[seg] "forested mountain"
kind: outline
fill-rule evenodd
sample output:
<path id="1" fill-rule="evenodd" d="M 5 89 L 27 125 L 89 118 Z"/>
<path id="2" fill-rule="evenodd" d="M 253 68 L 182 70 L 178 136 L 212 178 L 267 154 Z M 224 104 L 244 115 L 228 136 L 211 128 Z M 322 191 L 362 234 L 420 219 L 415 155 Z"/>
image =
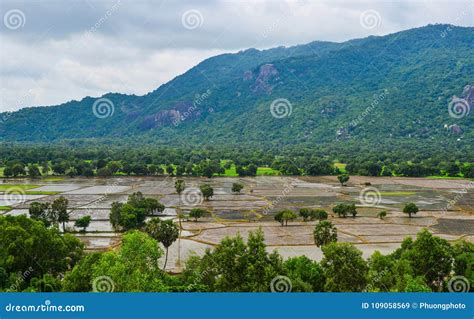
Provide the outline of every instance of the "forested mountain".
<path id="1" fill-rule="evenodd" d="M 146 95 L 140 96 L 112 93 L 104 95 L 102 100 L 90 97 L 56 106 L 23 108 L 18 112 L 1 114 L 0 137 L 1 142 L 56 142 L 75 139 L 118 140 L 123 143 L 187 146 L 212 145 L 243 145 L 259 148 L 277 148 L 294 146 L 318 149 L 336 149 L 347 146 L 356 152 L 368 146 L 390 148 L 415 148 L 430 145 L 434 149 L 452 149 L 472 154 L 474 120 L 470 112 L 474 99 L 474 29 L 444 25 L 430 25 L 379 37 L 371 37 L 339 43 L 317 42 L 288 48 L 280 47 L 262 51 L 251 49 L 234 54 L 225 54 L 210 58 Z"/>

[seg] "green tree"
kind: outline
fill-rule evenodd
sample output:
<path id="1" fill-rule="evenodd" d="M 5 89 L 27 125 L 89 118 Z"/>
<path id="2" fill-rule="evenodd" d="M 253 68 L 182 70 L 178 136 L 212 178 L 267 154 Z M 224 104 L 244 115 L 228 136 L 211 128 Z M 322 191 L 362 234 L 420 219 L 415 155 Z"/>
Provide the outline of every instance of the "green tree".
<path id="1" fill-rule="evenodd" d="M 163 255 L 163 251 L 155 240 L 145 233 L 137 230 L 133 230 L 124 234 L 120 248 L 116 250 L 103 253 L 98 261 L 93 265 L 92 274 L 92 287 L 100 291 L 102 287 L 107 291 L 122 292 L 159 292 L 168 291 L 170 287 L 166 284 L 167 276 L 159 267 L 159 260 Z M 106 279 L 103 287 L 98 285 L 96 281 L 100 279 Z"/>
<path id="2" fill-rule="evenodd" d="M 419 210 L 416 204 L 412 203 L 408 203 L 404 205 L 403 212 L 407 214 L 408 214 L 411 219 L 412 215 L 412 214 L 416 214 Z"/>
<path id="3" fill-rule="evenodd" d="M 381 219 L 383 220 L 387 215 L 387 212 L 386 211 L 382 211 L 378 213 L 377 216 Z"/>
<path id="4" fill-rule="evenodd" d="M 305 256 L 297 256 L 299 257 L 288 258 L 284 263 L 284 268 L 287 275 L 291 280 L 292 284 L 292 291 L 297 292 L 299 291 L 304 292 L 320 292 L 324 291 L 325 279 L 324 272 L 321 266 L 317 262 L 312 260 Z"/>
<path id="5" fill-rule="evenodd" d="M 343 186 L 349 181 L 350 178 L 349 175 L 345 174 L 340 174 L 342 175 L 338 175 L 337 177 L 342 187 Z"/>
<path id="6" fill-rule="evenodd" d="M 121 212 L 123 205 L 123 203 L 115 202 L 113 202 L 111 206 L 111 210 L 109 216 L 110 224 L 111 222 L 112 226 L 116 231 L 120 229 L 121 228 L 120 223 Z"/>
<path id="7" fill-rule="evenodd" d="M 185 184 L 184 180 L 180 179 L 179 179 L 175 181 L 175 187 L 176 193 L 180 196 L 182 192 L 183 192 L 185 188 Z"/>
<path id="8" fill-rule="evenodd" d="M 147 223 L 145 229 L 148 234 L 153 238 L 162 244 L 165 248 L 166 252 L 165 256 L 165 260 L 163 270 L 166 269 L 166 266 L 168 258 L 168 250 L 172 243 L 176 241 L 179 236 L 179 229 L 177 225 L 171 220 L 162 221 L 157 218 L 154 218 Z"/>
<path id="9" fill-rule="evenodd" d="M 190 211 L 189 216 L 195 219 L 193 220 L 197 222 L 198 219 L 209 213 L 207 210 L 199 208 L 194 208 Z"/>
<path id="10" fill-rule="evenodd" d="M 50 219 L 52 218 L 51 213 L 50 214 L 51 208 L 50 203 L 46 202 L 34 202 L 30 204 L 29 210 L 29 214 L 32 219 L 40 221 L 47 227 L 48 227 L 55 223 L 55 220 Z"/>
<path id="11" fill-rule="evenodd" d="M 343 217 L 344 218 L 349 214 L 351 214 L 354 218 L 357 214 L 357 212 L 355 204 L 348 204 L 340 203 L 333 207 L 333 212 L 337 214 L 339 217 Z"/>
<path id="12" fill-rule="evenodd" d="M 28 164 L 28 174 L 30 178 L 36 178 L 42 175 L 39 168 L 38 165 L 34 164 L 30 164 L 29 166 Z"/>
<path id="13" fill-rule="evenodd" d="M 444 239 L 432 235 L 428 230 L 425 229 L 417 234 L 416 240 L 412 242 L 405 240 L 405 245 L 402 245 L 402 251 L 401 258 L 406 259 L 409 261 L 415 276 L 425 276 L 427 285 L 434 289 L 441 289 L 443 282 L 451 272 L 454 259 L 453 258 L 453 250 L 449 243 Z"/>
<path id="14" fill-rule="evenodd" d="M 235 193 L 240 194 L 241 191 L 244 187 L 244 185 L 239 183 L 233 183 L 232 186 L 232 192 Z"/>
<path id="15" fill-rule="evenodd" d="M 85 255 L 77 264 L 71 271 L 66 272 L 63 282 L 63 291 L 68 292 L 87 292 L 92 291 L 92 283 L 94 279 L 92 275 L 92 270 L 96 263 L 101 259 L 102 253 L 94 252 Z"/>
<path id="16" fill-rule="evenodd" d="M 206 184 L 200 186 L 200 189 L 202 193 L 204 198 L 206 201 L 210 199 L 214 194 L 214 190 L 213 189 L 210 185 Z"/>
<path id="17" fill-rule="evenodd" d="M 28 285 L 28 281 L 32 278 L 43 278 L 43 275 L 49 274 L 55 277 L 64 274 L 66 270 L 71 268 L 81 259 L 83 252 L 83 245 L 80 240 L 69 234 L 62 236 L 57 228 L 48 228 L 41 222 L 28 218 L 24 215 L 18 216 L 0 216 L 0 269 L 3 268 L 7 274 L 15 275 L 11 278 L 18 279 L 17 274 L 30 270 L 29 275 L 25 280 L 25 285 Z M 11 281 L 10 285 L 15 283 Z"/>
<path id="18" fill-rule="evenodd" d="M 335 226 L 329 221 L 325 220 L 318 223 L 315 227 L 313 232 L 315 244 L 319 247 L 333 242 L 337 242 L 337 230 Z"/>
<path id="19" fill-rule="evenodd" d="M 280 211 L 275 214 L 274 219 L 279 222 L 280 222 L 281 226 L 286 226 L 288 225 L 288 221 L 291 221 L 297 218 L 297 216 L 292 210 L 286 209 L 281 211 Z"/>
<path id="20" fill-rule="evenodd" d="M 12 175 L 15 177 L 19 176 L 26 175 L 26 173 L 24 165 L 19 163 L 17 163 L 12 166 Z"/>
<path id="21" fill-rule="evenodd" d="M 326 278 L 325 290 L 335 292 L 348 292 L 352 291 L 356 292 L 361 291 L 365 288 L 366 284 L 367 266 L 366 262 L 362 257 L 362 252 L 358 250 L 350 244 L 346 243 L 331 243 L 322 247 L 324 256 L 321 262 L 321 265 L 324 270 Z"/>
<path id="22" fill-rule="evenodd" d="M 315 209 L 311 211 L 311 218 L 312 220 L 316 219 L 320 221 L 325 220 L 328 218 L 328 214 L 325 210 L 321 209 Z"/>
<path id="23" fill-rule="evenodd" d="M 91 220 L 91 216 L 89 216 L 88 215 L 80 218 L 75 221 L 75 227 L 77 227 L 82 228 L 82 232 L 86 232 L 86 228 L 90 225 Z"/>
<path id="24" fill-rule="evenodd" d="M 66 228 L 65 223 L 69 221 L 69 217 L 70 217 L 68 210 L 68 200 L 63 196 L 58 197 L 60 198 L 55 199 L 51 205 L 51 211 L 53 215 L 57 217 L 57 222 L 62 223 L 64 233 L 65 231 L 66 233 Z"/>
<path id="25" fill-rule="evenodd" d="M 312 210 L 308 208 L 302 208 L 299 210 L 299 214 L 303 219 L 303 221 L 307 221 L 312 215 Z"/>

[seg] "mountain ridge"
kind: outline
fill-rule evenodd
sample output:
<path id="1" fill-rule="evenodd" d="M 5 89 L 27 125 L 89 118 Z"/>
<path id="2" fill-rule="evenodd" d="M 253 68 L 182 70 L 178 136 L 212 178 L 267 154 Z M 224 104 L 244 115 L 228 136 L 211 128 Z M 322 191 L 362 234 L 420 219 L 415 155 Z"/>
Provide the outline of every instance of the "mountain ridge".
<path id="1" fill-rule="evenodd" d="M 189 143 L 193 145 L 220 143 L 245 143 L 257 145 L 263 142 L 277 146 L 297 144 L 308 147 L 348 140 L 371 140 L 397 138 L 446 140 L 444 124 L 458 125 L 463 132 L 452 134 L 460 146 L 469 148 L 468 142 L 472 141 L 472 119 L 468 115 L 458 119 L 449 117 L 447 108 L 453 95 L 459 95 L 466 86 L 474 83 L 473 41 L 474 28 L 450 26 L 449 32 L 444 36 L 448 25 L 431 25 L 382 36 L 375 36 L 338 43 L 313 41 L 307 44 L 263 50 L 251 49 L 211 57 L 143 96 L 109 93 L 100 97 L 111 101 L 114 107 L 113 115 L 105 118 L 96 118 L 90 110 L 97 98 L 87 97 L 81 100 L 64 103 L 58 106 L 26 108 L 8 115 L 8 120 L 0 124 L 0 137 L 1 141 L 46 142 L 85 138 L 138 138 L 145 143 Z M 272 116 L 269 109 L 272 101 L 286 99 L 292 107 L 292 115 L 279 119 Z M 384 97 L 358 125 L 351 125 L 382 93 Z"/>

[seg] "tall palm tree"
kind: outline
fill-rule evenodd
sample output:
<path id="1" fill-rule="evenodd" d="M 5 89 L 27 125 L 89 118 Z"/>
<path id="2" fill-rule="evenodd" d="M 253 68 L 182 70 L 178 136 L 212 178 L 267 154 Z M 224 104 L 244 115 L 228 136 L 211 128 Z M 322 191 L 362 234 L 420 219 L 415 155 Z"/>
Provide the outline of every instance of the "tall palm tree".
<path id="1" fill-rule="evenodd" d="M 177 214 L 179 223 L 179 227 L 178 248 L 178 260 L 177 262 L 179 267 L 181 265 L 180 256 L 180 243 L 182 227 L 181 216 L 181 195 L 185 188 L 185 184 L 184 180 L 180 179 L 179 179 L 175 181 L 175 189 L 178 195 L 178 201 Z"/>

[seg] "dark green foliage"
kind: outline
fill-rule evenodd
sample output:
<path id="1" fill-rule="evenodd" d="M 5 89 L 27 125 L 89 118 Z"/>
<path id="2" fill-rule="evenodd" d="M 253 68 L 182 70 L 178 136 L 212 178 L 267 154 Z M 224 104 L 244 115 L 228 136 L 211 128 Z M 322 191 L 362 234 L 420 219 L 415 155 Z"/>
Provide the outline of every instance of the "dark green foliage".
<path id="1" fill-rule="evenodd" d="M 326 245 L 333 242 L 337 242 L 337 229 L 330 221 L 324 220 L 325 221 L 320 221 L 315 227 L 313 233 L 315 243 L 318 247 Z"/>
<path id="2" fill-rule="evenodd" d="M 208 184 L 204 184 L 199 187 L 205 200 L 207 201 L 208 200 L 213 196 L 214 192 L 213 188 L 209 185 Z"/>
<path id="3" fill-rule="evenodd" d="M 28 173 L 29 177 L 34 178 L 41 176 L 41 173 L 39 168 L 38 165 L 34 164 L 30 164 L 29 166 L 28 164 Z"/>
<path id="4" fill-rule="evenodd" d="M 171 220 L 162 221 L 156 217 L 147 223 L 145 229 L 148 234 L 153 238 L 159 242 L 164 246 L 166 250 L 165 259 L 163 270 L 166 268 L 168 257 L 168 250 L 172 243 L 176 241 L 179 235 L 179 227 Z"/>
<path id="5" fill-rule="evenodd" d="M 349 175 L 345 174 L 341 174 L 343 175 L 338 175 L 337 177 L 339 182 L 340 182 L 342 186 L 349 181 L 350 178 Z"/>
<path id="6" fill-rule="evenodd" d="M 343 217 L 344 218 L 348 215 L 352 215 L 354 218 L 357 214 L 357 212 L 355 204 L 348 204 L 340 203 L 333 207 L 333 212 L 337 214 L 339 217 Z"/>
<path id="7" fill-rule="evenodd" d="M 232 188 L 232 192 L 235 193 L 240 194 L 241 191 L 244 187 L 244 185 L 239 183 L 233 183 Z"/>
<path id="8" fill-rule="evenodd" d="M 312 260 L 305 256 L 300 256 L 287 259 L 284 263 L 283 266 L 288 276 L 291 280 L 292 284 L 292 291 L 297 292 L 320 292 L 324 291 L 325 277 L 322 267 L 315 261 Z"/>
<path id="9" fill-rule="evenodd" d="M 263 232 L 260 230 L 256 232 L 250 232 L 247 244 L 243 242 L 242 238 L 238 235 L 233 238 L 225 238 L 212 251 L 208 250 L 203 257 L 198 257 L 192 258 L 187 262 L 185 271 L 183 275 L 185 281 L 189 283 L 187 290 L 193 291 L 201 289 L 208 291 L 245 292 L 262 292 L 269 291 L 272 279 L 279 275 L 284 273 L 282 259 L 277 253 L 267 254 L 264 242 Z"/>
<path id="10" fill-rule="evenodd" d="M 368 269 L 366 261 L 362 257 L 362 253 L 353 246 L 346 243 L 332 243 L 328 245 L 322 246 L 324 256 L 321 262 L 323 268 L 326 276 L 325 290 L 328 291 L 340 292 L 349 291 L 360 291 L 365 289 L 367 283 L 366 278 L 366 274 Z"/>
<path id="11" fill-rule="evenodd" d="M 412 214 L 416 214 L 419 210 L 419 209 L 416 204 L 412 203 L 408 203 L 404 205 L 403 212 L 407 214 L 408 214 L 411 219 L 412 215 Z"/>
<path id="12" fill-rule="evenodd" d="M 207 210 L 199 208 L 194 208 L 190 211 L 189 216 L 192 218 L 194 218 L 194 221 L 198 221 L 197 220 L 205 215 L 209 214 L 209 212 Z"/>
<path id="13" fill-rule="evenodd" d="M 68 206 L 69 201 L 64 196 L 60 196 L 60 197 L 54 200 L 51 205 L 51 213 L 54 217 L 55 215 L 55 220 L 63 225 L 63 231 L 65 232 L 66 230 L 65 223 L 69 221 L 69 217 Z"/>
<path id="14" fill-rule="evenodd" d="M 91 221 L 91 216 L 83 216 L 75 221 L 75 226 L 81 228 L 82 228 L 81 232 L 85 232 L 87 227 L 88 227 Z"/>
<path id="15" fill-rule="evenodd" d="M 12 280 L 10 283 L 4 284 L 4 288 L 14 284 L 16 290 L 24 290 L 32 279 L 36 278 L 30 291 L 51 291 L 47 289 L 59 290 L 60 289 L 57 285 L 57 281 L 52 280 L 50 276 L 57 276 L 65 273 L 66 270 L 74 266 L 82 256 L 83 244 L 73 236 L 68 234 L 61 236 L 57 228 L 46 228 L 42 222 L 31 219 L 21 214 L 21 216 L 0 216 L 0 267 Z M 28 273 L 22 276 L 23 280 L 18 284 L 16 273 Z M 16 274 L 12 277 L 8 275 Z"/>
<path id="16" fill-rule="evenodd" d="M 92 283 L 94 278 L 92 278 L 92 268 L 102 256 L 102 254 L 97 252 L 85 255 L 75 267 L 71 271 L 67 272 L 64 278 L 63 285 L 63 291 L 72 292 L 87 292 L 92 291 Z"/>
<path id="17" fill-rule="evenodd" d="M 281 226 L 288 226 L 288 221 L 291 221 L 297 218 L 297 216 L 292 210 L 286 209 L 278 212 L 274 215 L 274 219 L 279 222 L 280 222 Z"/>

